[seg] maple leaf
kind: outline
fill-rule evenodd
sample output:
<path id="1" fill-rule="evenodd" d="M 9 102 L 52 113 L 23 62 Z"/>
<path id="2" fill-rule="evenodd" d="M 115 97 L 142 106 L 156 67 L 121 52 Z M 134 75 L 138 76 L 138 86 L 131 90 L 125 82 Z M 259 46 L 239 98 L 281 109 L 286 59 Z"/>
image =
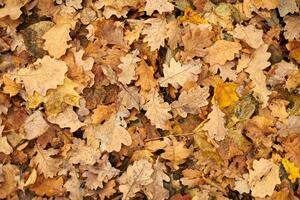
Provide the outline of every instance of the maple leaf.
<path id="1" fill-rule="evenodd" d="M 120 184 L 119 189 L 122 194 L 123 192 L 123 195 L 122 200 L 128 200 L 133 197 L 134 197 L 136 193 L 140 191 L 144 186 L 148 185 L 153 182 L 152 175 L 154 171 L 152 167 L 152 164 L 146 159 L 142 159 L 134 162 L 133 165 L 128 166 L 127 171 L 124 173 L 122 175 L 118 180 L 119 184 Z"/>
<path id="2" fill-rule="evenodd" d="M 201 72 L 201 68 L 202 64 L 201 63 L 196 61 L 192 61 L 186 64 L 181 64 L 180 62 L 176 62 L 175 58 L 171 58 L 169 65 L 165 64 L 163 66 L 164 77 L 158 79 L 160 86 L 164 87 L 168 87 L 168 84 L 172 84 L 171 85 L 176 88 L 179 88 L 179 86 L 183 86 L 187 81 L 196 81 L 198 77 L 197 75 Z"/>
<path id="3" fill-rule="evenodd" d="M 168 199 L 169 197 L 169 192 L 168 190 L 164 188 L 164 186 L 163 182 L 169 182 L 170 180 L 169 176 L 165 173 L 166 169 L 165 165 L 161 162 L 158 160 L 156 160 L 156 162 L 153 166 L 154 171 L 151 177 L 153 180 L 153 182 L 148 185 L 144 187 L 143 191 L 144 191 L 149 200 L 161 200 Z"/>
<path id="4" fill-rule="evenodd" d="M 208 52 L 204 49 L 208 47 L 213 43 L 212 40 L 214 36 L 214 32 L 209 30 L 208 28 L 201 28 L 201 29 L 197 27 L 197 28 L 188 28 L 182 36 L 182 41 L 184 48 L 184 52 L 182 52 L 182 55 L 185 59 L 185 57 L 189 58 L 200 57 L 204 57 L 207 53 Z"/>
<path id="5" fill-rule="evenodd" d="M 24 84 L 26 91 L 29 95 L 33 95 L 34 91 L 38 92 L 40 95 L 45 96 L 48 89 L 55 89 L 59 85 L 63 84 L 65 78 L 64 74 L 66 73 L 68 69 L 67 65 L 63 61 L 54 59 L 48 56 L 44 56 L 42 59 L 38 59 L 30 68 L 24 68 L 20 69 L 14 73 L 10 74 L 18 83 Z M 33 69 L 35 65 L 38 69 Z"/>
<path id="6" fill-rule="evenodd" d="M 299 24 L 300 16 L 286 16 L 284 19 L 284 20 L 286 24 L 284 28 L 284 37 L 288 40 L 300 39 L 300 29 Z"/>
<path id="7" fill-rule="evenodd" d="M 274 190 L 276 185 L 281 183 L 279 176 L 279 167 L 271 161 L 263 158 L 259 159 L 261 160 L 254 160 L 253 163 L 253 170 L 249 170 L 249 174 L 248 183 L 250 189 L 251 189 L 253 197 L 258 197 L 263 198 L 267 196 L 267 195 L 271 196 Z"/>
<path id="8" fill-rule="evenodd" d="M 158 128 L 165 130 L 168 128 L 167 124 L 168 120 L 172 118 L 172 115 L 168 112 L 171 110 L 171 106 L 160 97 L 158 92 L 156 90 L 154 91 L 152 90 L 148 95 L 146 104 L 144 106 L 143 104 L 143 109 L 147 111 L 146 112 L 145 114 L 148 119 L 150 119 L 151 123 L 152 124 L 156 126 Z"/>
<path id="9" fill-rule="evenodd" d="M 42 148 L 38 146 L 39 145 L 35 146 L 35 152 L 37 153 L 35 157 L 31 160 L 37 167 L 39 172 L 43 173 L 46 178 L 50 177 L 51 178 L 55 176 L 58 173 L 60 164 L 61 164 L 61 160 L 56 158 L 52 158 L 51 156 L 55 155 L 59 152 L 57 151 L 59 150 L 51 148 L 46 150 L 41 149 Z"/>
<path id="10" fill-rule="evenodd" d="M 64 112 L 60 113 L 56 116 L 50 116 L 47 118 L 49 122 L 53 123 L 54 124 L 58 124 L 60 128 L 70 128 L 70 132 L 74 132 L 80 128 L 85 125 L 85 124 L 79 121 L 78 116 L 73 110 L 73 107 L 69 106 L 70 107 L 66 108 Z"/>
<path id="11" fill-rule="evenodd" d="M 119 170 L 111 166 L 111 164 L 108 159 L 108 156 L 103 156 L 100 161 L 98 161 L 96 165 L 92 166 L 90 165 L 85 168 L 85 172 L 83 172 L 82 176 L 87 178 L 86 179 L 85 182 L 86 182 L 86 186 L 90 189 L 95 190 L 99 187 L 99 188 L 103 188 L 103 183 L 105 183 L 109 182 L 109 180 L 118 175 L 120 172 Z"/>
<path id="12" fill-rule="evenodd" d="M 224 40 L 217 40 L 213 45 L 207 48 L 207 54 L 204 58 L 204 60 L 205 62 L 210 64 L 211 65 L 217 64 L 224 65 L 226 62 L 227 61 L 233 60 L 235 56 L 235 54 L 238 54 L 241 49 L 242 49 L 241 44 L 237 42 L 233 42 Z"/>
<path id="13" fill-rule="evenodd" d="M 40 136 L 44 134 L 50 126 L 47 123 L 44 119 L 43 116 L 42 112 L 38 111 L 36 111 L 28 117 L 25 121 L 24 124 L 24 128 L 26 136 L 25 135 L 26 139 L 31 140 Z"/>
<path id="14" fill-rule="evenodd" d="M 165 12 L 172 12 L 174 9 L 174 5 L 167 0 L 147 0 L 146 3 L 146 5 L 144 9 L 149 16 L 152 15 L 152 14 L 155 10 L 162 14 Z"/>
<path id="15" fill-rule="evenodd" d="M 148 66 L 144 59 L 142 60 L 136 70 L 136 75 L 140 76 L 139 77 L 135 84 L 136 86 L 140 86 L 143 91 L 149 91 L 154 88 L 156 87 L 157 83 L 156 78 L 155 80 L 153 76 L 154 74 L 154 70 L 152 66 Z"/>
<path id="16" fill-rule="evenodd" d="M 30 0 L 6 0 L 2 3 L 5 3 L 5 6 L 0 8 L 0 18 L 2 18 L 6 16 L 8 16 L 13 20 L 15 20 L 19 18 L 22 13 L 21 8 Z"/>
<path id="17" fill-rule="evenodd" d="M 170 167 L 174 170 L 178 170 L 179 168 L 179 166 L 177 165 L 183 164 L 190 155 L 191 155 L 192 151 L 191 149 L 185 147 L 185 143 L 184 141 L 180 141 L 178 142 L 174 136 L 170 136 L 171 140 L 167 139 L 165 139 L 168 144 L 164 149 L 166 151 L 160 156 L 163 158 L 170 161 Z"/>
<path id="18" fill-rule="evenodd" d="M 203 129 L 203 130 L 207 131 L 208 135 L 209 138 L 213 140 L 213 139 L 219 141 L 223 140 L 225 137 L 227 130 L 225 127 L 225 120 L 224 118 L 225 114 L 220 110 L 219 106 L 215 103 L 213 103 L 212 106 L 212 110 L 207 117 L 209 121 L 204 124 Z"/>
<path id="19" fill-rule="evenodd" d="M 38 107 L 42 102 L 44 102 L 46 110 L 46 114 L 49 116 L 55 116 L 62 111 L 64 107 L 64 103 L 65 103 L 71 106 L 75 106 L 79 107 L 79 102 L 80 96 L 75 89 L 75 88 L 79 86 L 80 85 L 67 78 L 65 78 L 64 83 L 63 85 L 57 86 L 59 87 L 55 90 L 50 89 L 47 93 L 45 97 L 42 96 L 36 93 L 35 92 L 33 96 L 28 96 L 28 107 L 32 109 L 34 109 Z"/>
<path id="20" fill-rule="evenodd" d="M 162 46 L 162 48 L 165 44 L 165 38 L 167 37 L 166 32 L 167 34 L 167 24 L 165 19 L 157 18 L 150 18 L 145 21 L 145 25 L 146 24 L 142 32 L 143 36 L 144 34 L 145 36 L 143 40 L 145 42 L 147 42 L 148 46 L 150 46 L 151 51 L 154 51 L 158 49 Z"/>
<path id="21" fill-rule="evenodd" d="M 254 25 L 251 24 L 247 26 L 237 25 L 233 32 L 233 36 L 239 39 L 244 41 L 251 47 L 255 49 L 259 48 L 263 43 L 262 37 L 263 35 L 263 30 L 256 29 Z"/>
<path id="22" fill-rule="evenodd" d="M 30 190 L 34 192 L 36 194 L 40 196 L 44 196 L 45 195 L 49 197 L 54 196 L 61 196 L 64 192 L 63 184 L 64 182 L 63 178 L 61 176 L 59 177 L 43 179 L 38 180 L 35 184 L 30 187 Z"/>
<path id="23" fill-rule="evenodd" d="M 107 121 L 102 125 L 97 126 L 96 130 L 95 137 L 101 140 L 101 144 L 100 147 L 101 151 L 105 151 L 110 152 L 115 151 L 119 152 L 121 149 L 122 144 L 128 146 L 132 143 L 131 137 L 126 128 L 122 127 L 120 121 L 119 122 L 116 115 L 112 115 L 108 121 Z"/>
<path id="24" fill-rule="evenodd" d="M 188 113 L 195 114 L 199 114 L 198 109 L 201 107 L 208 105 L 207 99 L 209 96 L 209 89 L 210 88 L 206 87 L 201 88 L 200 86 L 197 86 L 192 88 L 187 91 L 183 91 L 178 98 L 178 101 L 174 101 L 171 105 L 172 107 L 179 115 L 186 118 Z"/>
<path id="25" fill-rule="evenodd" d="M 91 165 L 95 164 L 97 160 L 100 156 L 101 154 L 99 150 L 92 147 L 93 146 L 86 145 L 85 141 L 80 139 L 74 138 L 73 141 L 73 143 L 71 147 L 69 162 L 73 164 L 76 164 Z"/>
<path id="26" fill-rule="evenodd" d="M 300 178 L 299 168 L 295 166 L 295 164 L 286 159 L 282 159 L 282 161 L 281 161 L 283 166 L 285 170 L 288 173 L 289 177 L 288 175 L 289 180 L 293 183 L 295 183 L 297 178 Z"/>
<path id="27" fill-rule="evenodd" d="M 266 107 L 268 99 L 268 94 L 269 96 L 271 92 L 266 88 L 266 78 L 262 70 L 266 69 L 270 64 L 270 62 L 268 62 L 269 57 L 270 59 L 271 54 L 267 52 L 268 46 L 269 45 L 264 44 L 259 47 L 253 54 L 249 63 L 248 62 L 248 66 L 245 71 L 249 73 L 250 74 L 250 78 L 253 82 L 255 86 L 253 90 L 255 92 L 254 93 L 263 104 L 263 107 Z"/>
<path id="28" fill-rule="evenodd" d="M 122 71 L 122 72 L 118 74 L 118 79 L 121 83 L 126 84 L 130 84 L 131 81 L 136 79 L 135 74 L 135 70 L 137 66 L 137 62 L 141 61 L 139 60 L 141 59 L 136 56 L 139 55 L 139 51 L 137 50 L 135 50 L 130 53 L 129 53 L 125 56 L 121 58 L 120 59 L 122 63 L 119 65 L 118 66 Z"/>
<path id="29" fill-rule="evenodd" d="M 80 188 L 81 182 L 78 177 L 77 173 L 73 170 L 69 173 L 70 175 L 72 177 L 65 182 L 64 187 L 66 190 L 66 191 L 70 192 L 69 197 L 72 200 L 76 200 L 83 199 L 83 191 L 81 187 Z"/>

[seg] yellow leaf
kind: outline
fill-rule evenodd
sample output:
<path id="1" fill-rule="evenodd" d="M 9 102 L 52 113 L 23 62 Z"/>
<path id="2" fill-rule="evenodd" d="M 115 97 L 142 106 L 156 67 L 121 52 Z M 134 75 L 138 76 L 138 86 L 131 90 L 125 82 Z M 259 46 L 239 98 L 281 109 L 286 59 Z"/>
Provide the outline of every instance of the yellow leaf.
<path id="1" fill-rule="evenodd" d="M 4 82 L 3 92 L 10 95 L 10 97 L 14 96 L 19 93 L 19 92 L 22 88 L 20 84 L 17 83 L 9 77 L 10 76 L 6 74 L 4 75 L 3 76 L 3 84 Z"/>
<path id="2" fill-rule="evenodd" d="M 79 102 L 80 96 L 74 88 L 78 87 L 79 85 L 71 80 L 65 77 L 64 84 L 60 86 L 59 85 L 57 89 L 52 89 L 48 90 L 46 96 L 44 97 L 38 94 L 39 93 L 34 93 L 33 95 L 28 97 L 28 107 L 31 109 L 35 109 L 39 104 L 44 103 L 45 105 L 46 112 L 48 116 L 55 116 L 63 110 L 63 103 L 65 103 L 72 106 L 79 106 Z"/>
<path id="3" fill-rule="evenodd" d="M 232 82 L 225 82 L 225 83 L 220 80 L 216 80 L 215 82 L 214 93 L 213 99 L 216 101 L 220 108 L 221 109 L 223 109 L 232 105 L 239 100 L 239 98 L 236 92 L 237 84 Z"/>
<path id="4" fill-rule="evenodd" d="M 289 180 L 293 183 L 295 183 L 295 182 L 297 178 L 300 178 L 299 168 L 295 166 L 295 164 L 294 163 L 289 161 L 286 159 L 282 159 L 282 161 L 281 161 L 284 168 L 286 172 L 287 172 L 289 176 L 288 175 Z"/>
<path id="5" fill-rule="evenodd" d="M 109 119 L 112 113 L 113 114 L 115 111 L 115 104 L 110 104 L 112 105 L 98 105 L 96 109 L 93 110 L 93 115 L 91 117 L 93 125 L 94 124 L 100 124 L 104 121 Z"/>
<path id="6" fill-rule="evenodd" d="M 188 22 L 196 24 L 206 24 L 208 23 L 206 19 L 202 18 L 197 12 L 192 9 L 188 7 L 189 8 L 185 8 L 184 12 L 184 16 L 180 17 L 179 16 L 179 21 L 183 23 L 184 22 Z"/>

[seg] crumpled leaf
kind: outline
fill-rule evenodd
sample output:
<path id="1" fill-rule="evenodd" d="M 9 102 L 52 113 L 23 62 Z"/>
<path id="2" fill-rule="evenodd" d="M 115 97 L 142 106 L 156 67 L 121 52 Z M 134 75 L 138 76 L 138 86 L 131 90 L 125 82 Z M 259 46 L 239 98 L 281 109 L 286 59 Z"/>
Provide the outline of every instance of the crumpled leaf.
<path id="1" fill-rule="evenodd" d="M 46 150 L 40 149 L 42 148 L 37 145 L 35 148 L 36 156 L 31 160 L 36 166 L 37 164 L 37 168 L 40 173 L 43 173 L 46 178 L 51 178 L 55 176 L 57 174 L 60 169 L 61 160 L 57 158 L 52 158 L 51 156 L 57 155 L 58 151 L 57 149 L 50 148 Z"/>
<path id="2" fill-rule="evenodd" d="M 111 164 L 109 161 L 107 156 L 103 156 L 100 161 L 99 160 L 95 166 L 88 165 L 85 169 L 87 171 L 83 172 L 82 176 L 86 178 L 85 183 L 86 181 L 86 185 L 89 189 L 96 190 L 99 186 L 99 188 L 103 188 L 105 186 L 102 184 L 109 182 L 109 180 L 113 178 L 118 175 L 120 171 L 117 169 L 111 166 Z"/>
<path id="3" fill-rule="evenodd" d="M 171 106 L 160 97 L 158 92 L 155 90 L 156 91 L 151 91 L 146 99 L 146 101 L 147 101 L 145 105 L 143 105 L 143 109 L 146 110 L 146 114 L 145 114 L 148 119 L 150 119 L 152 125 L 154 125 L 158 128 L 160 128 L 164 130 L 168 129 L 168 125 L 167 124 L 168 120 L 172 118 L 172 115 L 168 112 L 171 110 Z"/>
<path id="4" fill-rule="evenodd" d="M 108 121 L 107 121 L 102 125 L 97 126 L 96 130 L 95 137 L 101 140 L 101 144 L 100 147 L 101 151 L 105 151 L 110 152 L 115 151 L 119 152 L 121 149 L 122 144 L 129 146 L 132 142 L 131 136 L 130 135 L 126 129 L 126 128 L 122 126 L 120 120 L 119 122 L 116 116 L 117 115 L 112 115 Z"/>
<path id="5" fill-rule="evenodd" d="M 34 192 L 36 194 L 40 196 L 44 196 L 45 195 L 49 197 L 56 196 L 60 196 L 64 193 L 64 189 L 63 186 L 64 182 L 63 177 L 59 176 L 61 177 L 49 178 L 45 179 L 41 179 L 41 180 L 36 182 L 35 184 L 30 187 L 30 190 Z"/>
<path id="6" fill-rule="evenodd" d="M 40 136 L 44 134 L 50 126 L 47 123 L 44 119 L 41 111 L 36 111 L 32 114 L 25 120 L 24 125 L 25 134 L 26 139 L 31 140 Z"/>
<path id="7" fill-rule="evenodd" d="M 281 162 L 285 170 L 288 173 L 289 177 L 288 175 L 289 180 L 293 183 L 295 183 L 297 178 L 300 178 L 299 168 L 295 166 L 295 164 L 286 159 L 282 159 L 282 161 Z"/>
<path id="8" fill-rule="evenodd" d="M 95 124 L 100 124 L 104 121 L 109 119 L 112 113 L 113 114 L 115 111 L 115 104 L 111 104 L 109 105 L 98 105 L 96 109 L 93 110 L 93 115 L 91 117 L 92 123 Z"/>
<path id="9" fill-rule="evenodd" d="M 198 76 L 197 75 L 201 72 L 201 68 L 202 64 L 199 62 L 192 61 L 188 63 L 184 64 L 179 63 L 181 62 L 176 62 L 175 58 L 171 58 L 169 65 L 165 64 L 163 66 L 164 77 L 158 79 L 160 86 L 164 87 L 168 87 L 168 84 L 171 84 L 173 87 L 178 88 L 179 86 L 183 86 L 187 81 L 196 81 Z"/>
<path id="10" fill-rule="evenodd" d="M 207 99 L 209 96 L 209 89 L 210 88 L 206 87 L 201 88 L 200 86 L 195 86 L 197 87 L 192 88 L 187 91 L 183 91 L 178 98 L 178 101 L 174 101 L 171 105 L 174 110 L 180 115 L 183 117 L 187 117 L 188 112 L 189 113 L 194 114 L 198 114 L 199 112 L 198 113 L 199 108 L 208 105 L 208 103 Z"/>
<path id="11" fill-rule="evenodd" d="M 129 53 L 124 57 L 120 58 L 120 59 L 122 63 L 117 67 L 119 68 L 123 71 L 122 72 L 118 74 L 118 79 L 121 83 L 126 84 L 130 84 L 131 81 L 136 79 L 135 74 L 135 70 L 138 64 L 136 63 L 140 61 L 140 60 L 141 59 L 136 56 L 140 53 L 139 52 L 138 50 L 134 50 L 133 52 Z"/>
<path id="12" fill-rule="evenodd" d="M 162 14 L 165 12 L 172 12 L 174 8 L 174 5 L 167 0 L 147 0 L 146 3 L 146 5 L 144 9 L 149 17 L 154 11 L 158 11 L 161 15 Z"/>
<path id="13" fill-rule="evenodd" d="M 72 107 L 70 106 L 67 108 L 66 108 L 64 112 L 60 113 L 56 116 L 50 116 L 47 118 L 49 122 L 53 123 L 54 124 L 58 124 L 60 128 L 70 128 L 70 132 L 74 132 L 86 124 L 81 122 L 80 122 L 78 118 L 78 115 L 74 112 Z"/>
<path id="14" fill-rule="evenodd" d="M 65 77 L 64 76 L 68 69 L 67 65 L 63 61 L 54 59 L 49 56 L 44 56 L 42 59 L 38 59 L 31 67 L 27 68 L 23 68 L 19 70 L 14 73 L 10 74 L 18 83 L 24 84 L 27 94 L 32 96 L 35 91 L 41 95 L 45 96 L 48 89 L 55 89 L 58 85 L 62 85 L 64 81 Z M 34 69 L 35 65 L 38 69 Z"/>
<path id="15" fill-rule="evenodd" d="M 122 194 L 123 192 L 122 200 L 128 200 L 133 197 L 134 197 L 136 193 L 140 191 L 143 187 L 153 182 L 152 175 L 154 171 L 152 167 L 152 164 L 146 159 L 142 159 L 134 162 L 133 165 L 128 166 L 127 171 L 124 173 L 122 175 L 118 180 L 119 184 L 120 184 L 119 189 Z"/>
<path id="16" fill-rule="evenodd" d="M 235 56 L 235 54 L 238 54 L 241 49 L 242 49 L 241 44 L 237 42 L 233 42 L 224 40 L 217 40 L 213 45 L 207 48 L 207 54 L 204 58 L 204 60 L 205 62 L 210 64 L 211 65 L 217 64 L 224 65 L 226 62 L 227 61 L 233 60 Z"/>
<path id="17" fill-rule="evenodd" d="M 249 174 L 248 183 L 254 197 L 258 197 L 263 198 L 267 196 L 267 195 L 271 196 L 274 191 L 276 185 L 281 183 L 279 176 L 279 167 L 271 161 L 263 158 L 259 159 L 261 160 L 254 160 L 253 163 L 253 170 L 249 170 Z"/>
<path id="18" fill-rule="evenodd" d="M 206 118 L 210 120 L 204 124 L 203 129 L 203 130 L 207 131 L 208 135 L 208 137 L 212 140 L 220 141 L 224 139 L 227 132 L 227 130 L 225 126 L 225 118 L 224 120 L 225 115 L 220 109 L 218 105 L 214 102 L 212 106 L 212 110 Z"/>
<path id="19" fill-rule="evenodd" d="M 142 32 L 143 36 L 144 34 L 145 36 L 143 40 L 146 44 L 147 41 L 148 46 L 150 46 L 151 51 L 154 51 L 160 48 L 161 46 L 164 47 L 165 43 L 165 38 L 167 37 L 166 32 L 167 34 L 167 24 L 165 19 L 157 18 L 150 18 L 145 21 L 145 25 L 146 24 Z"/>
<path id="20" fill-rule="evenodd" d="M 237 25 L 233 32 L 233 36 L 244 41 L 251 47 L 255 49 L 259 48 L 263 43 L 262 37 L 263 35 L 263 30 L 256 29 L 254 25 L 251 24 L 247 26 Z"/>
<path id="21" fill-rule="evenodd" d="M 179 143 L 173 135 L 170 140 L 166 138 L 165 139 L 168 144 L 165 148 L 164 147 L 165 152 L 161 154 L 161 157 L 169 161 L 170 161 L 170 167 L 174 170 L 178 170 L 179 168 L 179 166 L 177 165 L 183 164 L 190 155 L 191 155 L 192 151 L 191 149 L 185 147 L 185 142 L 183 141 L 179 141 Z"/>

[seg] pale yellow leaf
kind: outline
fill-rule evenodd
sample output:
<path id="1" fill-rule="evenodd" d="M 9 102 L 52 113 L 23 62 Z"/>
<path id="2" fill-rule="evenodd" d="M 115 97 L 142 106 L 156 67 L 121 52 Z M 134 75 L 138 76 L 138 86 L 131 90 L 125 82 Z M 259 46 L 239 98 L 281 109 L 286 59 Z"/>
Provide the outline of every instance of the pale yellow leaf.
<path id="1" fill-rule="evenodd" d="M 300 25 L 299 27 L 300 16 L 287 16 L 283 18 L 286 24 L 284 28 L 284 36 L 287 40 L 291 41 L 295 39 L 296 40 L 300 39 Z"/>
<path id="2" fill-rule="evenodd" d="M 31 140 L 40 136 L 44 134 L 50 126 L 47 123 L 44 119 L 41 111 L 36 111 L 32 114 L 25 120 L 24 125 L 25 134 L 26 139 Z"/>
<path id="3" fill-rule="evenodd" d="M 255 49 L 259 48 L 263 43 L 262 37 L 263 35 L 263 30 L 261 30 L 257 29 L 254 25 L 251 24 L 247 26 L 243 26 L 238 24 L 235 29 L 234 28 L 233 35 L 234 37 L 244 41 L 251 47 Z"/>
<path id="4" fill-rule="evenodd" d="M 160 48 L 161 46 L 164 47 L 165 43 L 165 39 L 167 36 L 167 24 L 165 19 L 157 18 L 150 18 L 145 21 L 145 25 L 146 24 L 142 32 L 143 36 L 144 34 L 145 36 L 143 40 L 146 44 L 147 43 L 151 50 L 152 51 L 154 51 Z"/>
<path id="5" fill-rule="evenodd" d="M 144 9 L 146 11 L 147 15 L 151 16 L 154 11 L 158 11 L 161 15 L 162 14 L 165 12 L 172 12 L 174 8 L 174 5 L 167 0 L 147 0 L 146 3 L 146 5 Z"/>

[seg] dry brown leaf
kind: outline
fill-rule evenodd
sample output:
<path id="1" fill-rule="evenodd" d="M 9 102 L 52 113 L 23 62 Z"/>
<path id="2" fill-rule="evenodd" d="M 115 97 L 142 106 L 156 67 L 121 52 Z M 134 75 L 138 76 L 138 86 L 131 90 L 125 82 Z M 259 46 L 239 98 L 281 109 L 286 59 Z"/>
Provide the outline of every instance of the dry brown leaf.
<path id="1" fill-rule="evenodd" d="M 259 48 L 263 43 L 262 37 L 263 35 L 263 30 L 256 29 L 254 25 L 251 24 L 247 26 L 237 25 L 233 32 L 233 36 L 239 39 L 244 41 L 251 47 L 255 49 Z"/>
<path id="2" fill-rule="evenodd" d="M 146 5 L 144 9 L 146 11 L 147 15 L 151 16 L 154 11 L 158 11 L 158 13 L 163 14 L 165 12 L 172 12 L 174 8 L 174 5 L 167 0 L 148 0 L 147 2 L 146 0 Z"/>
<path id="3" fill-rule="evenodd" d="M 139 77 L 135 84 L 136 86 L 140 86 L 143 91 L 149 91 L 154 88 L 156 87 L 157 83 L 156 78 L 155 80 L 153 76 L 154 74 L 154 70 L 152 66 L 148 66 L 144 59 L 142 60 L 136 70 L 136 75 L 140 76 Z"/>
<path id="4" fill-rule="evenodd" d="M 284 19 L 284 20 L 286 24 L 284 28 L 284 36 L 287 40 L 291 41 L 295 39 L 296 40 L 300 39 L 300 25 L 299 27 L 300 16 L 286 16 Z"/>
<path id="5" fill-rule="evenodd" d="M 186 58 L 191 59 L 195 57 L 204 57 L 207 53 L 206 48 L 210 46 L 213 43 L 212 40 L 214 36 L 214 32 L 210 30 L 207 28 L 201 28 L 201 29 L 197 27 L 198 28 L 191 28 L 187 29 L 185 33 L 182 36 L 182 40 L 184 48 L 184 52 L 182 52 L 183 59 L 184 58 Z"/>
<path id="6" fill-rule="evenodd" d="M 8 74 L 4 74 L 2 78 L 3 78 L 4 87 L 3 88 L 3 92 L 10 95 L 10 97 L 17 95 L 20 91 L 22 89 L 21 84 L 16 83 L 15 81 L 10 78 Z"/>
<path id="7" fill-rule="evenodd" d="M 16 177 L 19 172 L 18 168 L 16 166 L 9 164 L 4 164 L 2 168 L 3 176 L 3 180 L 1 184 L 0 182 L 0 198 L 3 199 L 4 199 L 17 190 L 17 181 Z"/>
<path id="8" fill-rule="evenodd" d="M 202 107 L 208 105 L 208 103 L 207 99 L 209 96 L 209 88 L 207 87 L 200 88 L 202 87 L 198 86 L 197 86 L 192 88 L 187 91 L 183 91 L 178 98 L 178 101 L 174 101 L 171 105 L 174 110 L 181 116 L 185 118 L 185 116 L 186 118 L 188 113 L 194 114 L 198 114 L 199 112 L 200 107 Z"/>
<path id="9" fill-rule="evenodd" d="M 168 144 L 168 146 L 164 148 L 165 151 L 162 155 L 161 153 L 161 157 L 169 161 L 170 161 L 170 167 L 174 170 L 178 170 L 179 168 L 179 166 L 177 165 L 183 164 L 190 155 L 191 155 L 192 151 L 191 149 L 185 147 L 185 143 L 184 141 L 180 141 L 178 142 L 175 137 L 172 136 L 170 140 L 166 138 L 165 139 Z"/>
<path id="10" fill-rule="evenodd" d="M 5 5 L 4 7 L 1 7 L 0 12 L 0 18 L 2 18 L 6 16 L 8 16 L 13 20 L 15 20 L 19 18 L 22 13 L 21 8 L 30 0 L 6 0 L 4 1 Z"/>
<path id="11" fill-rule="evenodd" d="M 44 119 L 43 116 L 42 112 L 38 111 L 36 111 L 32 114 L 25 120 L 24 125 L 25 134 L 26 139 L 31 140 L 36 138 L 44 134 L 50 126 L 47 123 Z"/>
<path id="12" fill-rule="evenodd" d="M 66 191 L 70 192 L 69 197 L 72 200 L 78 200 L 83 199 L 83 192 L 81 186 L 81 182 L 79 178 L 78 177 L 77 173 L 75 171 L 71 171 L 70 174 L 71 178 L 66 181 L 64 185 L 64 187 L 66 190 Z"/>
<path id="13" fill-rule="evenodd" d="M 130 53 L 129 53 L 124 57 L 120 58 L 120 59 L 122 63 L 119 66 L 118 64 L 118 68 L 122 70 L 122 72 L 118 74 L 118 79 L 121 83 L 126 84 L 131 84 L 129 83 L 133 80 L 136 80 L 135 71 L 136 68 L 138 64 L 136 63 L 140 61 L 140 58 L 136 56 L 140 55 L 138 50 L 135 50 Z"/>
<path id="14" fill-rule="evenodd" d="M 96 109 L 93 110 L 93 114 L 91 115 L 91 119 L 93 124 L 100 124 L 105 121 L 109 119 L 112 114 L 115 113 L 115 104 L 112 104 L 108 105 L 98 105 Z"/>
<path id="15" fill-rule="evenodd" d="M 105 200 L 105 198 L 109 199 L 112 195 L 116 193 L 117 190 L 114 188 L 116 185 L 116 184 L 115 180 L 110 180 L 109 182 L 105 184 L 104 188 L 99 192 L 99 195 L 101 200 Z"/>
<path id="16" fill-rule="evenodd" d="M 294 14 L 292 13 L 299 12 L 299 7 L 297 5 L 297 0 L 280 0 L 280 4 L 278 8 L 280 16 L 283 17 L 285 16 L 289 13 Z"/>
<path id="17" fill-rule="evenodd" d="M 260 8 L 264 8 L 269 10 L 277 8 L 280 4 L 280 0 L 274 0 L 270 1 L 268 0 L 253 0 L 254 5 L 259 9 Z"/>
<path id="18" fill-rule="evenodd" d="M 166 36 L 167 34 L 168 41 L 168 45 L 169 45 L 171 49 L 176 49 L 178 45 L 179 42 L 181 42 L 181 31 L 179 22 L 176 18 L 172 18 L 168 23 L 166 27 L 167 29 Z"/>
<path id="19" fill-rule="evenodd" d="M 50 56 L 45 56 L 41 59 L 38 59 L 31 67 L 27 68 L 23 68 L 19 70 L 14 73 L 10 74 L 18 83 L 24 84 L 26 91 L 28 95 L 32 95 L 36 90 L 40 95 L 45 96 L 48 89 L 55 89 L 58 85 L 62 85 L 64 82 L 65 76 L 64 76 L 68 69 L 68 68 L 65 62 L 51 58 Z M 36 67 L 36 69 L 33 68 Z"/>
<path id="20" fill-rule="evenodd" d="M 241 44 L 237 42 L 233 42 L 224 40 L 217 40 L 211 47 L 207 48 L 207 50 L 208 54 L 204 57 L 204 60 L 205 62 L 210 64 L 211 65 L 217 64 L 224 65 L 226 62 L 227 61 L 233 60 L 235 56 L 235 54 L 238 54 L 241 49 L 242 49 Z"/>
<path id="21" fill-rule="evenodd" d="M 64 193 L 64 189 L 63 186 L 64 182 L 63 177 L 54 177 L 56 178 L 51 178 L 43 179 L 43 178 L 39 180 L 33 185 L 30 188 L 31 191 L 40 196 L 44 196 L 45 195 L 49 197 L 56 196 L 60 196 Z"/>
<path id="22" fill-rule="evenodd" d="M 150 18 L 145 21 L 146 24 L 142 32 L 143 36 L 144 34 L 145 36 L 143 40 L 146 44 L 147 43 L 151 50 L 152 51 L 154 51 L 160 48 L 161 46 L 164 47 L 165 43 L 165 39 L 167 36 L 167 24 L 165 19 L 157 18 Z"/>
<path id="23" fill-rule="evenodd" d="M 127 171 L 124 173 L 122 175 L 118 180 L 119 184 L 120 184 L 119 189 L 122 194 L 123 192 L 122 200 L 128 200 L 133 197 L 134 197 L 136 193 L 143 189 L 146 186 L 153 182 L 152 175 L 154 171 L 152 167 L 152 164 L 146 159 L 142 159 L 134 162 L 133 165 L 128 166 Z"/>
<path id="24" fill-rule="evenodd" d="M 294 59 L 299 63 L 300 63 L 300 42 L 299 40 L 295 40 L 290 42 L 286 45 L 286 46 L 289 51 L 290 51 L 289 56 Z"/>

